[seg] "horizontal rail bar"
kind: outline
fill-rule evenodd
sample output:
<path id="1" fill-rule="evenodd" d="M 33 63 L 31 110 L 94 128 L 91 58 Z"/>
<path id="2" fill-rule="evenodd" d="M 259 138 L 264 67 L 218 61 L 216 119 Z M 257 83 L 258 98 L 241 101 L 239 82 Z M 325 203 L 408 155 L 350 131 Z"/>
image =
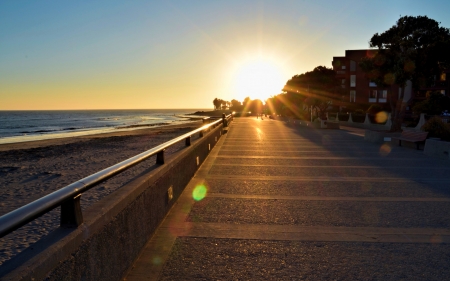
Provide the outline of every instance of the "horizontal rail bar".
<path id="1" fill-rule="evenodd" d="M 189 138 L 196 133 L 204 131 L 210 127 L 218 125 L 225 119 L 232 119 L 232 114 L 203 126 L 148 150 L 121 162 L 77 181 L 19 208 L 0 217 L 0 238 L 6 235 L 59 206 L 68 200 L 71 200 L 80 194 L 90 189 L 96 185 L 134 166 L 154 155 L 179 142 Z"/>

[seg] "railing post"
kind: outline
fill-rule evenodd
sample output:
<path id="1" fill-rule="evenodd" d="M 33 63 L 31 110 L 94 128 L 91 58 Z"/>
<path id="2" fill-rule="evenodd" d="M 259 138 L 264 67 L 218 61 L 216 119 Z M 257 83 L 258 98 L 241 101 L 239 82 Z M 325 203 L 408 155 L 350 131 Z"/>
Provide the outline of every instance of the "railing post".
<path id="1" fill-rule="evenodd" d="M 83 223 L 83 218 L 80 204 L 81 194 L 79 194 L 73 198 L 67 200 L 62 203 L 61 206 L 60 227 L 77 227 Z"/>
<path id="2" fill-rule="evenodd" d="M 227 122 L 226 117 L 224 112 L 222 115 L 222 117 L 223 127 L 227 127 Z"/>
<path id="3" fill-rule="evenodd" d="M 190 146 L 191 144 L 191 136 L 187 137 L 185 140 L 185 144 L 186 146 Z"/>
<path id="4" fill-rule="evenodd" d="M 204 135 L 204 134 L 203 130 L 199 132 L 199 137 L 203 137 Z"/>
<path id="5" fill-rule="evenodd" d="M 164 149 L 162 150 L 161 151 L 157 153 L 156 164 L 164 164 L 165 162 L 164 155 L 164 151 L 165 151 Z"/>

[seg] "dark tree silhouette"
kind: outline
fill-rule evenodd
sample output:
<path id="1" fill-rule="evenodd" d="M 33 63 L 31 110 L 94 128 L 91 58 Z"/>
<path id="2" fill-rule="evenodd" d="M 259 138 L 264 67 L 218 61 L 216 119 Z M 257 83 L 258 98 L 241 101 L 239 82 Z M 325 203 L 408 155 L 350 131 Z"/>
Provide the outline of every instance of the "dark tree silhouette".
<path id="1" fill-rule="evenodd" d="M 226 101 L 225 101 L 221 99 L 215 98 L 213 101 L 214 107 L 216 110 L 220 110 L 222 106 L 225 102 L 226 105 Z"/>
<path id="2" fill-rule="evenodd" d="M 336 78 L 336 73 L 333 69 L 322 66 L 318 66 L 312 71 L 302 74 L 293 76 L 286 84 L 283 89 L 286 94 L 278 97 L 287 109 L 283 110 L 289 114 L 303 118 L 305 114 L 304 109 L 304 105 L 310 108 L 311 106 L 317 110 L 320 115 L 324 115 L 326 111 L 333 101 L 340 101 L 340 95 L 338 91 L 340 85 Z"/>
<path id="3" fill-rule="evenodd" d="M 391 131 L 400 131 L 405 108 L 403 101 L 405 87 L 408 80 L 412 81 L 413 87 L 417 90 L 429 84 L 435 75 L 439 75 L 443 70 L 443 66 L 447 66 L 450 61 L 450 33 L 448 28 L 440 27 L 438 22 L 425 16 L 403 16 L 390 29 L 380 34 L 376 33 L 370 40 L 370 47 L 378 47 L 378 52 L 374 57 L 363 59 L 360 64 L 361 68 L 367 73 L 367 77 L 380 85 L 386 85 L 398 84 L 401 88 L 400 97 L 394 101 L 393 95 L 391 95 L 392 121 Z"/>
<path id="4" fill-rule="evenodd" d="M 236 108 L 241 106 L 241 102 L 237 101 L 239 100 L 234 99 L 232 100 L 231 101 L 231 107 L 236 107 Z"/>
<path id="5" fill-rule="evenodd" d="M 417 114 L 424 113 L 431 115 L 438 115 L 442 114 L 442 112 L 446 110 L 450 110 L 450 97 L 442 95 L 441 93 L 437 92 L 431 92 L 431 93 L 427 95 L 427 99 L 414 105 L 413 110 L 413 112 Z"/>

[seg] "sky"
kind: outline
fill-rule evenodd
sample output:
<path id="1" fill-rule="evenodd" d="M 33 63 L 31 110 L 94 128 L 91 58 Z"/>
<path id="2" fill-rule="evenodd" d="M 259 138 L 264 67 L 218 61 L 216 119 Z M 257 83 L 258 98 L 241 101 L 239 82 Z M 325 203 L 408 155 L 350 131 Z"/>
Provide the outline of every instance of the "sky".
<path id="1" fill-rule="evenodd" d="M 343 56 L 348 49 L 366 49 L 373 34 L 383 32 L 393 26 L 400 16 L 412 16 L 425 15 L 439 22 L 445 27 L 450 27 L 450 1 L 384 0 L 375 1 L 355 0 L 336 1 L 332 0 L 222 1 L 209 0 L 135 1 L 29 1 L 0 1 L 0 110 L 131 109 L 188 108 L 213 108 L 213 98 L 242 100 L 246 97 L 265 100 L 269 96 L 279 94 L 286 81 L 294 75 L 310 71 L 320 65 L 331 67 L 332 56 Z"/>

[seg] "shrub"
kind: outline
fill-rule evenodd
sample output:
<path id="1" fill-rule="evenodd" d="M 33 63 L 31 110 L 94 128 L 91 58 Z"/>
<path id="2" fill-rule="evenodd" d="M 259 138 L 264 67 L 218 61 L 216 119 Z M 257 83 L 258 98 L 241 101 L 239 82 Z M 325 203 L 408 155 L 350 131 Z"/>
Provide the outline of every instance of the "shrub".
<path id="1" fill-rule="evenodd" d="M 427 99 L 421 102 L 416 103 L 413 107 L 412 110 L 415 114 L 425 113 L 431 115 L 439 115 L 445 110 L 449 110 L 450 108 L 450 97 L 443 95 L 439 92 L 430 92 L 432 93 L 427 93 Z"/>
<path id="2" fill-rule="evenodd" d="M 365 115 L 365 114 L 364 110 L 360 109 L 358 109 L 353 112 L 356 114 L 361 114 Z"/>
<path id="3" fill-rule="evenodd" d="M 363 123 L 365 120 L 365 116 L 364 112 L 363 114 L 357 114 L 355 111 L 355 114 L 352 114 L 352 118 L 353 122 L 358 123 Z"/>
<path id="4" fill-rule="evenodd" d="M 421 129 L 429 133 L 428 136 L 431 137 L 441 138 L 441 139 L 446 141 L 450 141 L 450 126 L 442 121 L 442 119 L 436 116 L 435 116 L 431 118 L 422 126 L 422 128 Z"/>
<path id="5" fill-rule="evenodd" d="M 343 113 L 339 113 L 338 117 L 339 119 L 339 121 L 348 121 L 349 117 L 349 114 Z"/>

